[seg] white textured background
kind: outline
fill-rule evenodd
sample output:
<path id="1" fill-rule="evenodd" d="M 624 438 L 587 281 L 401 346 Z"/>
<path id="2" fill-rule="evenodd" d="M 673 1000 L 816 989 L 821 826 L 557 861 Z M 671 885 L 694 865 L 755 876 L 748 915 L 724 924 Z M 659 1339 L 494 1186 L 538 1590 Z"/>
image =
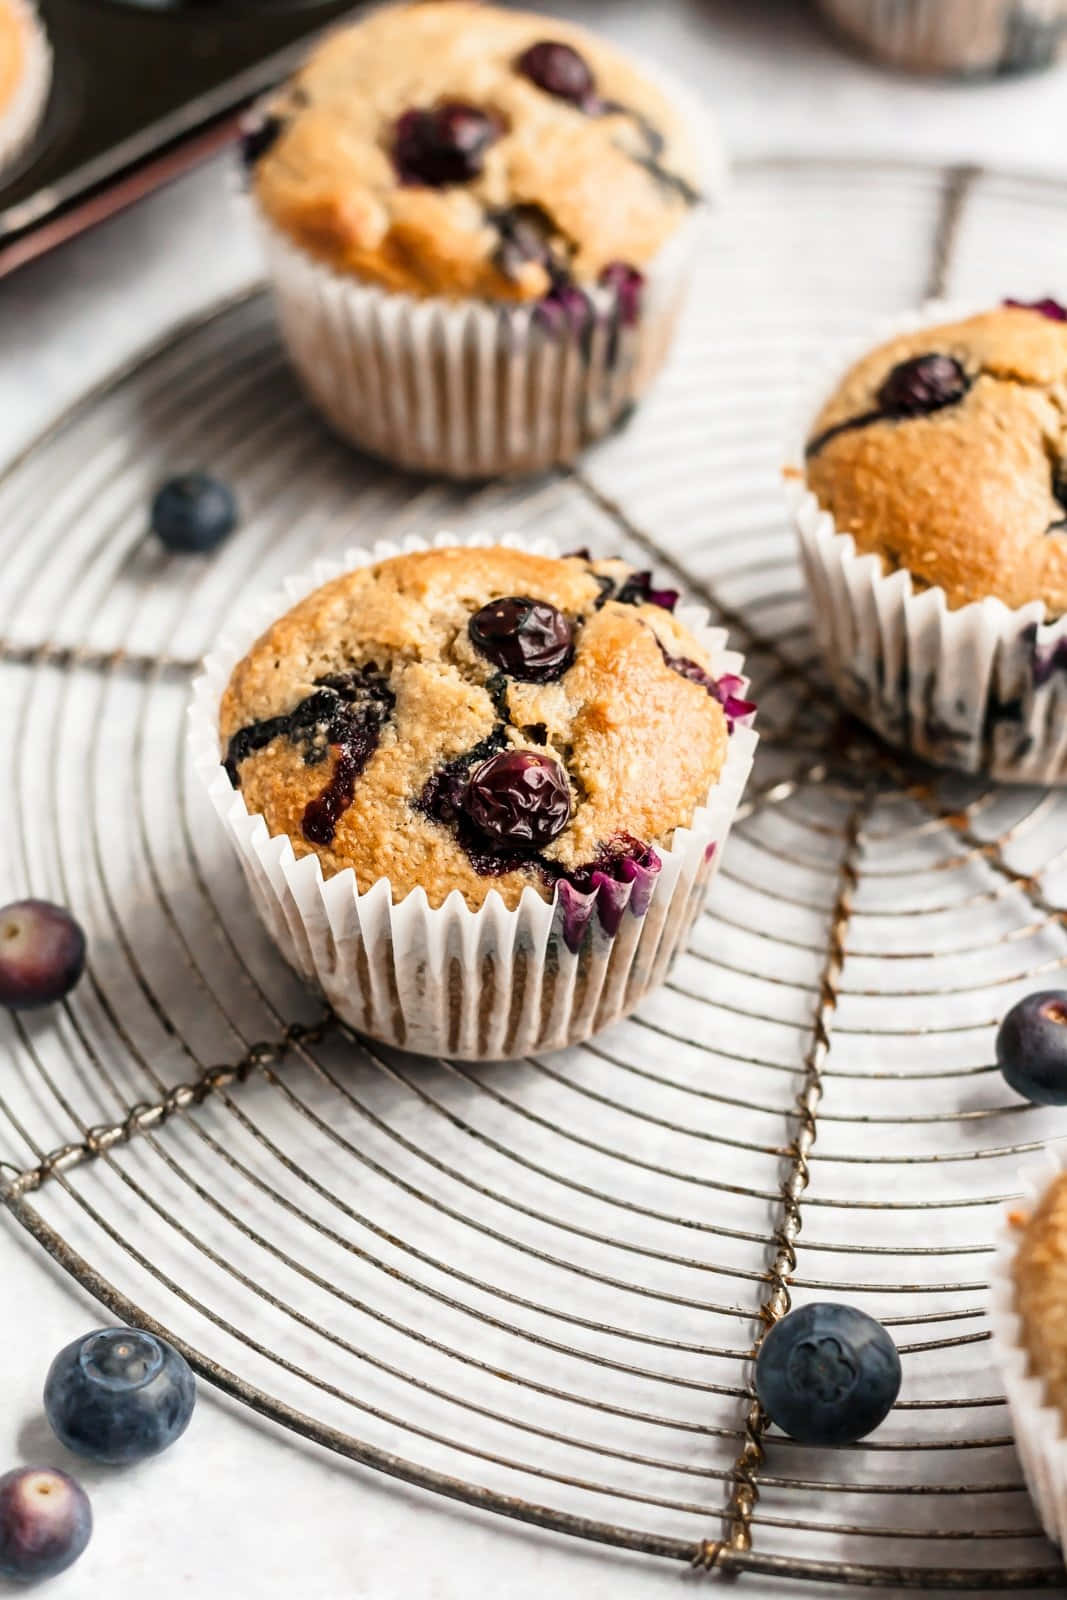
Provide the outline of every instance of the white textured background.
<path id="1" fill-rule="evenodd" d="M 401 1600 L 464 1600 L 481 1591 L 504 1600 L 540 1600 L 544 1594 L 618 1600 L 673 1592 L 680 1580 L 675 1570 L 511 1527 L 353 1471 L 204 1393 L 191 1434 L 173 1453 L 131 1475 L 82 1473 L 95 1499 L 99 1531 L 77 1569 L 48 1590 L 60 1600 L 137 1595 L 329 1600 L 349 1595 Z M 739 159 L 820 153 L 892 155 L 979 163 L 1012 170 L 1067 173 L 1067 69 L 1036 79 L 965 88 L 921 84 L 883 75 L 847 57 L 822 35 L 803 4 L 664 0 L 652 5 L 593 0 L 581 7 L 560 5 L 668 63 L 693 83 L 717 111 L 732 150 Z M 168 325 L 256 275 L 253 245 L 232 213 L 230 163 L 220 160 L 0 286 L 0 458 L 7 458 L 60 408 Z M 98 1310 L 47 1264 L 17 1229 L 0 1228 L 0 1464 L 60 1455 L 39 1422 L 38 1391 L 51 1353 L 97 1319 Z M 789 314 L 789 282 L 783 277 L 758 289 L 775 297 L 775 322 Z M 1065 254 L 1051 242 L 1043 280 L 1019 288 L 1055 287 L 1048 275 Z M 967 255 L 975 281 L 981 278 L 982 239 L 976 234 Z M 747 1577 L 746 1595 L 782 1592 Z M 863 229 L 862 205 L 855 206 L 846 225 Z M 1000 211 L 996 247 L 1004 246 L 1005 212 Z"/>

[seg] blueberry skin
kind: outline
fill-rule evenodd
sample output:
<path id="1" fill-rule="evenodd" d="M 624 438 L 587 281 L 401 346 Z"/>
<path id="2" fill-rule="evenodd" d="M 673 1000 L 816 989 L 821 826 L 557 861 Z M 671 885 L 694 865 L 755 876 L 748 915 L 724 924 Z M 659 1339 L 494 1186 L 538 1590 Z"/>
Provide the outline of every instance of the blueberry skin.
<path id="1" fill-rule="evenodd" d="M 64 908 L 42 900 L 28 899 L 0 907 L 0 1005 L 15 1010 L 28 1010 L 54 1003 L 67 995 L 79 980 L 84 969 L 86 948 L 85 935 L 79 924 Z"/>
<path id="2" fill-rule="evenodd" d="M 92 1532 L 92 1514 L 89 1500 L 81 1486 L 64 1472 L 46 1467 L 18 1468 L 0 1477 L 0 1577 L 31 1582 L 51 1578 L 71 1566 L 85 1550 Z"/>
<path id="3" fill-rule="evenodd" d="M 901 1364 L 895 1345 L 886 1330 L 874 1319 L 850 1306 L 826 1302 L 806 1306 L 787 1315 L 767 1333 L 756 1359 L 755 1383 L 760 1404 L 781 1430 L 801 1443 L 816 1446 L 847 1444 L 865 1437 L 883 1421 L 897 1398 L 901 1381 Z"/>
<path id="4" fill-rule="evenodd" d="M 1019 1001 L 1005 1016 L 998 1031 L 996 1042 L 997 1061 L 1009 1086 L 1032 1103 L 1047 1105 L 1067 1105 L 1067 991 L 1038 991 Z"/>
<path id="5" fill-rule="evenodd" d="M 165 1342 L 141 1330 L 120 1327 L 95 1331 L 71 1343 L 54 1359 L 45 1384 L 44 1405 L 49 1422 L 60 1441 L 73 1452 L 96 1461 L 117 1465 L 135 1463 L 159 1453 L 177 1440 L 190 1422 L 196 1399 L 195 1377 L 183 1357 Z"/>
<path id="6" fill-rule="evenodd" d="M 238 514 L 235 497 L 227 485 L 203 472 L 190 472 L 170 479 L 159 488 L 152 502 L 151 523 L 154 532 L 168 550 L 181 553 L 205 553 L 217 547 L 235 528 Z"/>

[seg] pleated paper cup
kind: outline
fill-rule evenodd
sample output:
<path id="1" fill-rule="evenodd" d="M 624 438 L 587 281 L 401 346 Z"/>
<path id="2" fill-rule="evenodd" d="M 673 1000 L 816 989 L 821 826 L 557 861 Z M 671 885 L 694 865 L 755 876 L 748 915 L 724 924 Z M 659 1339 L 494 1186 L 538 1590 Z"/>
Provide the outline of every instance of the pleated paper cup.
<path id="1" fill-rule="evenodd" d="M 35 132 L 46 106 L 52 75 L 52 55 L 45 30 L 35 8 L 26 0 L 7 0 L 20 26 L 24 52 L 19 79 L 12 98 L 5 106 L 0 107 L 0 173 L 21 153 Z"/>
<path id="2" fill-rule="evenodd" d="M 635 864 L 628 882 L 602 879 L 588 895 L 561 883 L 550 902 L 527 886 L 517 907 L 510 910 L 494 888 L 475 912 L 456 890 L 435 910 L 420 887 L 395 903 L 388 879 L 361 887 L 351 868 L 327 879 L 314 852 L 298 858 L 288 836 L 270 836 L 263 815 L 251 814 L 223 771 L 217 716 L 233 668 L 264 629 L 307 594 L 345 571 L 428 545 L 414 537 L 399 545 L 382 543 L 288 580 L 281 591 L 246 605 L 235 615 L 195 685 L 189 720 L 189 752 L 239 856 L 257 912 L 286 960 L 357 1030 L 381 1042 L 418 1053 L 473 1059 L 506 1059 L 576 1044 L 630 1012 L 664 977 L 698 915 L 719 862 L 750 769 L 757 739 L 750 727 L 735 726 L 722 772 L 688 827 L 676 830 L 670 848 L 655 846 L 662 865 L 657 873 Z M 677 615 L 708 650 L 716 674 L 739 676 L 743 664 L 701 608 L 682 606 Z M 442 532 L 434 546 L 505 544 L 553 556 L 559 553 L 552 543 L 485 536 L 464 540 Z"/>
<path id="3" fill-rule="evenodd" d="M 1040 599 L 1014 609 L 993 597 L 952 609 L 942 588 L 916 585 L 906 570 L 885 573 L 880 555 L 858 552 L 852 534 L 840 531 L 803 480 L 804 444 L 816 415 L 853 360 L 898 334 L 965 318 L 989 307 L 932 303 L 916 313 L 881 324 L 831 369 L 826 368 L 797 421 L 789 449 L 790 465 L 800 469 L 787 488 L 811 600 L 816 641 L 842 704 L 889 742 L 937 765 L 1006 782 L 1055 785 L 1067 783 L 1067 616 L 1046 625 Z"/>
<path id="4" fill-rule="evenodd" d="M 1051 64 L 1067 42 L 1067 0 L 818 0 L 822 12 L 842 32 L 879 60 L 905 70 L 959 76 L 983 76 L 1036 69 Z"/>
<path id="5" fill-rule="evenodd" d="M 1027 1485 L 1047 1536 L 1067 1551 L 1067 1429 L 1059 1408 L 1049 1401 L 1044 1379 L 1034 1373 L 1017 1309 L 1013 1272 L 1020 1239 L 1019 1229 L 1010 1220 L 1012 1213 L 1031 1214 L 1050 1185 L 1067 1170 L 1067 1148 L 1048 1148 L 1023 1174 L 1025 1198 L 1013 1205 L 998 1234 L 991 1276 L 990 1315 L 993 1354 L 1004 1384 L 1012 1426 Z"/>

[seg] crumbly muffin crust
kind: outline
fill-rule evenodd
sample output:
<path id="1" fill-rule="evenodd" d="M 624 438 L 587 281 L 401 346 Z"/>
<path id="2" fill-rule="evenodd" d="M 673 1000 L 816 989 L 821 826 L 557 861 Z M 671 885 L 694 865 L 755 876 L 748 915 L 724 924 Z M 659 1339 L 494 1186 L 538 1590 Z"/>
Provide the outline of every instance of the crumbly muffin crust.
<path id="1" fill-rule="evenodd" d="M 668 241 L 696 197 L 698 162 L 680 120 L 665 97 L 609 46 L 564 21 L 457 0 L 385 8 L 329 36 L 269 106 L 268 132 L 254 148 L 253 191 L 266 216 L 306 250 L 343 273 L 415 294 L 525 301 L 543 297 L 552 283 L 551 267 L 515 248 L 515 234 L 531 227 L 549 239 L 551 256 L 577 284 L 594 284 L 606 268 L 622 262 L 639 269 Z M 466 180 L 437 187 L 403 178 L 395 159 L 397 122 L 408 113 L 458 102 L 490 114 L 497 127 L 480 172 Z M 517 61 L 530 46 L 549 39 L 577 49 L 594 76 L 596 98 L 583 106 L 546 91 L 518 70 Z"/>
<path id="2" fill-rule="evenodd" d="M 723 707 L 700 676 L 709 659 L 697 641 L 662 605 L 619 600 L 631 570 L 625 563 L 548 558 L 512 549 L 447 548 L 406 554 L 348 573 L 309 595 L 269 629 L 235 668 L 220 709 L 221 740 L 250 812 L 262 813 L 272 834 L 288 834 L 298 855 L 317 852 L 326 877 L 352 866 L 361 891 L 387 876 L 397 901 L 420 885 L 436 907 L 456 888 L 475 909 L 494 888 L 513 907 L 527 885 L 550 899 L 553 874 L 587 867 L 622 840 L 643 846 L 668 845 L 676 828 L 687 825 L 721 771 L 729 729 Z M 426 809 L 426 795 L 448 770 L 474 770 L 487 751 L 533 751 L 562 768 L 571 801 L 570 823 L 542 849 L 506 858 L 501 872 L 465 846 L 461 832 Z M 336 777 L 341 754 L 320 725 L 309 737 L 242 735 L 249 728 L 265 730 L 345 673 L 371 685 L 372 749 L 326 842 L 311 842 L 304 831 L 308 809 Z M 573 625 L 573 652 L 552 682 L 521 681 L 485 657 L 471 640 L 470 621 L 488 602 L 519 595 L 554 606 Z"/>
<path id="3" fill-rule="evenodd" d="M 1067 1427 L 1067 1172 L 1053 1182 L 1030 1217 L 1021 1224 L 1021 1235 L 1013 1269 L 1017 1311 L 1022 1324 L 1024 1346 L 1030 1354 L 1031 1372 L 1045 1380 L 1049 1401 L 1059 1407 Z"/>
<path id="4" fill-rule="evenodd" d="M 807 482 L 821 505 L 832 513 L 838 528 L 853 535 L 858 551 L 880 554 L 886 570 L 907 569 L 920 586 L 942 586 L 951 608 L 994 595 L 1013 608 L 1040 598 L 1050 619 L 1067 612 L 1067 324 L 1033 309 L 1006 306 L 960 321 L 905 334 L 869 353 L 852 368 L 814 422 L 808 447 Z M 878 397 L 890 374 L 903 363 L 932 354 L 950 358 L 962 369 L 962 397 L 922 414 L 888 414 Z"/>

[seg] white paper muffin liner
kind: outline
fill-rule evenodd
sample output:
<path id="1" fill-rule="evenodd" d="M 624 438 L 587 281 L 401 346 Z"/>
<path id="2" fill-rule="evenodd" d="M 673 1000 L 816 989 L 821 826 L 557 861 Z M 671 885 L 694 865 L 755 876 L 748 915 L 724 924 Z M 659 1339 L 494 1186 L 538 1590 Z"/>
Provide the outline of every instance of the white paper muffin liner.
<path id="1" fill-rule="evenodd" d="M 845 706 L 890 743 L 908 749 L 931 763 L 1012 783 L 1067 784 L 1067 615 L 1047 625 L 1039 599 L 1015 610 L 993 597 L 950 610 L 941 587 L 916 587 L 908 571 L 884 572 L 879 555 L 858 553 L 851 534 L 841 532 L 801 478 L 789 481 L 788 494 L 811 598 L 815 636 L 836 691 Z M 803 470 L 805 442 L 816 414 L 849 365 L 874 346 L 906 331 L 960 319 L 990 307 L 931 303 L 918 312 L 884 323 L 821 375 L 790 440 L 790 464 Z"/>
<path id="2" fill-rule="evenodd" d="M 644 281 L 638 314 L 631 326 L 621 317 L 614 290 L 583 287 L 590 315 L 547 328 L 535 305 L 410 296 L 336 272 L 304 250 L 267 218 L 252 196 L 252 211 L 262 243 L 284 343 L 308 396 L 341 435 L 361 448 L 410 470 L 467 479 L 528 474 L 573 461 L 588 444 L 609 433 L 647 389 L 666 359 L 704 229 L 709 202 L 719 196 L 725 184 L 726 162 L 718 132 L 693 95 L 663 74 L 656 74 L 661 89 L 680 107 L 700 152 L 703 202 L 695 205 L 652 261 L 641 265 Z"/>
<path id="3" fill-rule="evenodd" d="M 955 75 L 985 75 L 1029 70 L 1049 65 L 1067 43 L 1067 0 L 819 0 L 820 9 L 839 29 L 877 58 L 904 70 Z"/>
<path id="4" fill-rule="evenodd" d="M 575 1044 L 628 1013 L 660 982 L 687 936 L 716 870 L 750 769 L 757 738 L 749 727 L 735 726 L 722 774 L 687 828 L 677 829 L 670 848 L 655 846 L 663 866 L 657 876 L 637 867 L 626 884 L 605 883 L 588 896 L 562 884 L 550 903 L 528 886 L 517 908 L 508 910 L 495 888 L 474 912 L 456 890 L 435 910 L 420 887 L 395 904 L 388 879 L 360 889 L 351 868 L 325 879 L 317 854 L 297 858 L 288 836 L 270 836 L 263 816 L 249 814 L 241 791 L 233 789 L 221 765 L 217 710 L 233 668 L 268 625 L 305 595 L 346 570 L 429 545 L 421 539 L 354 551 L 287 581 L 281 590 L 240 607 L 195 684 L 189 719 L 189 754 L 238 853 L 257 911 L 287 961 L 322 992 L 336 1012 L 356 1029 L 384 1043 L 418 1053 L 473 1059 L 505 1059 Z M 740 675 L 741 657 L 726 649 L 723 630 L 709 628 L 704 608 L 682 605 L 677 614 L 709 651 L 715 673 Z M 505 544 L 547 555 L 559 554 L 553 543 L 479 535 L 463 540 L 444 532 L 432 540 L 433 546 Z"/>
<path id="5" fill-rule="evenodd" d="M 1067 1430 L 1059 1408 L 1049 1402 L 1044 1380 L 1032 1373 L 1030 1358 L 1024 1343 L 1022 1323 L 1016 1310 L 1013 1271 L 1021 1234 L 1008 1218 L 1012 1212 L 1032 1212 L 1051 1183 L 1067 1170 L 1067 1146 L 1058 1145 L 1047 1149 L 1023 1171 L 1024 1198 L 1012 1205 L 998 1232 L 992 1269 L 989 1308 L 993 1355 L 1003 1380 L 1017 1448 L 1029 1491 L 1047 1536 L 1067 1551 Z"/>
<path id="6" fill-rule="evenodd" d="M 0 108 L 0 174 L 24 148 L 36 130 L 46 105 L 51 81 L 52 55 L 45 30 L 35 8 L 26 0 L 5 0 L 22 26 L 25 50 L 22 73 L 13 97 L 7 105 Z"/>

